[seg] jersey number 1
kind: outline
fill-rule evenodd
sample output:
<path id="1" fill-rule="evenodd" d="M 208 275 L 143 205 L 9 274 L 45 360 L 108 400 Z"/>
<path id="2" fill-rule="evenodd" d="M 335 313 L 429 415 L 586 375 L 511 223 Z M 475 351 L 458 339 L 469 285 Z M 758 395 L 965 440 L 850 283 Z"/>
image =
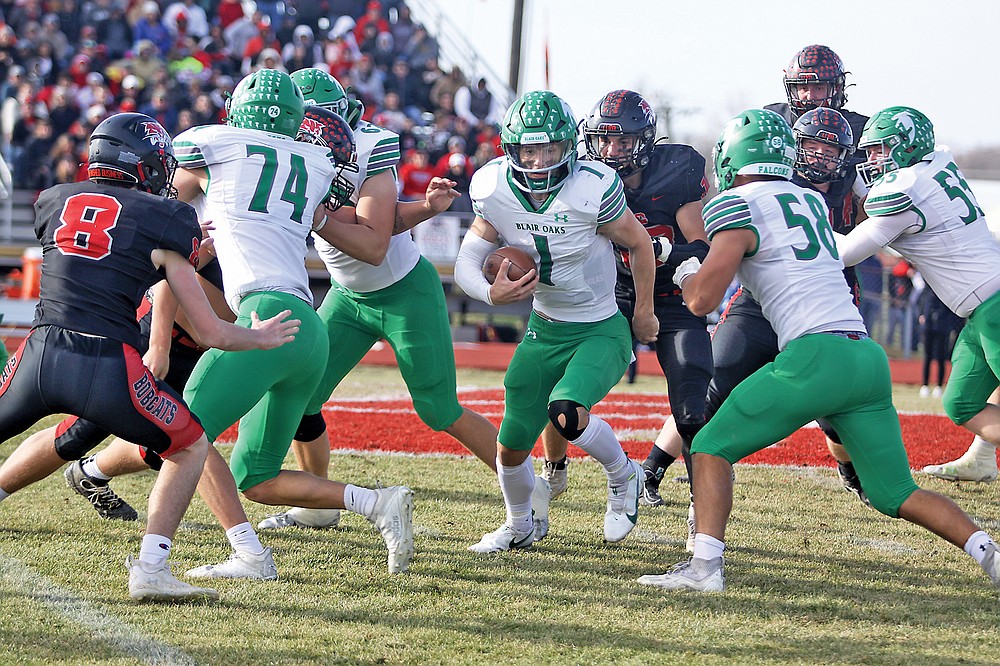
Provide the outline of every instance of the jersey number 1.
<path id="1" fill-rule="evenodd" d="M 123 207 L 117 199 L 109 195 L 89 193 L 71 195 L 66 201 L 59 217 L 61 224 L 56 230 L 54 236 L 55 245 L 62 254 L 77 256 L 93 260 L 100 260 L 110 255 L 113 239 L 109 232 L 117 225 Z"/>

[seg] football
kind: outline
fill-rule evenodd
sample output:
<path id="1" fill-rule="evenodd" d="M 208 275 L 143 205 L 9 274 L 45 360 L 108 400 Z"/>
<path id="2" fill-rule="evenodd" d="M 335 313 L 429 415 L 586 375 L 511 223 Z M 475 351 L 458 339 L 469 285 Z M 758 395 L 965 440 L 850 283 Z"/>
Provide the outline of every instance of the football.
<path id="1" fill-rule="evenodd" d="M 500 248 L 489 255 L 483 267 L 483 274 L 489 283 L 493 284 L 504 259 L 509 259 L 511 263 L 507 273 L 508 279 L 513 281 L 519 279 L 532 270 L 537 270 L 534 261 L 528 253 L 518 248 L 510 246 Z"/>

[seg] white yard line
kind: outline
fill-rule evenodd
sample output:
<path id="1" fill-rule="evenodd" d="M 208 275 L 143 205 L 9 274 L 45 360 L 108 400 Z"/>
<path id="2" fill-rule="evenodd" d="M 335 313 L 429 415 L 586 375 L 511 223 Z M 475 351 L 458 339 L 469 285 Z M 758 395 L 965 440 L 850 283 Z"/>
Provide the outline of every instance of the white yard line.
<path id="1" fill-rule="evenodd" d="M 137 629 L 126 624 L 120 618 L 109 615 L 67 590 L 63 589 L 18 560 L 0 555 L 0 578 L 14 589 L 26 594 L 64 618 L 86 629 L 113 649 L 135 658 L 146 664 L 157 665 L 166 664 L 195 665 L 195 661 L 191 656 L 172 646 L 142 635 Z"/>

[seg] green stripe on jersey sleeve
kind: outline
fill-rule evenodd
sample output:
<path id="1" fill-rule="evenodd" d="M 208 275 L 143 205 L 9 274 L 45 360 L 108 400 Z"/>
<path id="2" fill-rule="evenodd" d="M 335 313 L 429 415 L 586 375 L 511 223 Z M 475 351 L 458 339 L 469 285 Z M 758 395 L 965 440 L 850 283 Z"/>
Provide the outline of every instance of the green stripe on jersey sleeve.
<path id="1" fill-rule="evenodd" d="M 400 160 L 400 151 L 398 137 L 393 137 L 384 139 L 378 142 L 372 150 L 368 160 L 367 169 L 367 175 L 371 176 L 390 169 L 394 169 L 396 165 Z"/>
<path id="2" fill-rule="evenodd" d="M 707 205 L 703 211 L 703 217 L 705 221 L 707 235 L 710 240 L 715 233 L 724 230 L 739 228 L 752 227 L 752 216 L 748 204 L 742 197 L 735 195 L 715 196 Z"/>
<path id="3" fill-rule="evenodd" d="M 865 211 L 869 217 L 880 216 L 886 216 L 901 213 L 913 207 L 913 203 L 910 197 L 904 192 L 890 192 L 885 194 L 876 194 L 867 198 L 864 205 Z"/>
<path id="4" fill-rule="evenodd" d="M 174 151 L 174 155 L 180 165 L 186 168 L 196 168 L 206 166 L 206 161 L 202 150 L 197 144 L 186 141 L 176 141 L 173 143 Z"/>
<path id="5" fill-rule="evenodd" d="M 615 174 L 611 187 L 604 193 L 598 217 L 598 224 L 610 222 L 619 218 L 625 211 L 627 204 L 621 179 Z"/>

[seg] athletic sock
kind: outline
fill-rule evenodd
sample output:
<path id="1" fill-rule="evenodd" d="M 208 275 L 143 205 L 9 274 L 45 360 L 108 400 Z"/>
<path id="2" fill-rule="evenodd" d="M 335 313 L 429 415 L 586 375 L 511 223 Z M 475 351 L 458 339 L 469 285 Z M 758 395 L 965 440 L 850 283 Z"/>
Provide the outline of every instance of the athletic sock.
<path id="1" fill-rule="evenodd" d="M 84 460 L 81 466 L 83 473 L 92 479 L 103 481 L 110 481 L 112 477 L 107 475 L 101 470 L 96 461 L 96 455 L 93 455 Z"/>
<path id="2" fill-rule="evenodd" d="M 996 446 L 976 435 L 966 454 L 972 457 L 975 461 L 992 465 L 996 465 Z"/>
<path id="3" fill-rule="evenodd" d="M 373 519 L 377 497 L 376 491 L 371 489 L 356 486 L 351 484 L 346 484 L 344 491 L 344 495 L 345 509 L 361 515 L 369 519 Z"/>
<path id="4" fill-rule="evenodd" d="M 263 552 L 264 548 L 260 542 L 257 534 L 252 526 L 249 522 L 244 522 L 233 527 L 226 531 L 226 535 L 231 545 L 235 551 L 257 555 Z"/>
<path id="5" fill-rule="evenodd" d="M 982 564 L 987 552 L 987 546 L 995 544 L 992 538 L 984 531 L 980 530 L 971 535 L 964 547 L 965 552 L 975 559 L 977 563 Z"/>
<path id="6" fill-rule="evenodd" d="M 585 451 L 602 465 L 612 485 L 622 485 L 629 477 L 628 458 L 621 446 L 609 424 L 599 417 L 591 414 L 589 418 L 589 423 L 581 435 L 571 442 Z"/>
<path id="7" fill-rule="evenodd" d="M 172 540 L 162 535 L 152 534 L 146 534 L 142 540 L 139 556 L 139 562 L 148 565 L 147 569 L 151 569 L 154 571 L 161 568 L 168 559 L 172 545 Z"/>
<path id="8" fill-rule="evenodd" d="M 514 466 L 506 466 L 501 464 L 498 456 L 497 460 L 498 480 L 503 495 L 507 516 L 507 522 L 516 532 L 523 534 L 533 531 L 531 497 L 535 482 L 535 474 L 530 454 L 521 464 Z"/>
<path id="9" fill-rule="evenodd" d="M 724 542 L 704 533 L 697 533 L 695 537 L 693 557 L 698 559 L 711 560 L 722 556 L 724 551 L 725 546 Z"/>

